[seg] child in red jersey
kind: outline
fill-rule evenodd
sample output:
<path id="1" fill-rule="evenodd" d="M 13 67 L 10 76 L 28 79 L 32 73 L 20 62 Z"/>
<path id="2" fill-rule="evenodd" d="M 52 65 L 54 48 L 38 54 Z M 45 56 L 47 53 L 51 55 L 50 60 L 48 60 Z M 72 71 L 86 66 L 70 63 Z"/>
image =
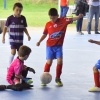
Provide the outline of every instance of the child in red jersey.
<path id="1" fill-rule="evenodd" d="M 93 67 L 93 71 L 94 81 L 94 87 L 89 90 L 89 92 L 95 92 L 100 91 L 100 58 Z M 99 45 L 100 45 L 100 41 L 98 41 L 90 39 L 89 41 L 88 39 L 88 42 L 93 43 Z"/>
<path id="2" fill-rule="evenodd" d="M 38 41 L 36 45 L 39 46 L 42 41 L 47 37 L 48 34 L 49 36 L 49 37 L 46 44 L 46 57 L 47 61 L 44 68 L 44 72 L 49 72 L 50 70 L 51 64 L 52 66 L 53 59 L 57 59 L 56 75 L 56 79 L 55 80 L 58 85 L 59 86 L 63 86 L 63 82 L 62 84 L 60 77 L 62 72 L 63 58 L 63 43 L 64 39 L 67 26 L 67 25 L 80 18 L 84 15 L 80 14 L 79 15 L 79 16 L 72 18 L 67 18 L 61 17 L 63 18 L 57 18 L 59 17 L 58 14 L 57 10 L 55 8 L 51 8 L 49 11 L 49 14 L 48 12 L 51 21 L 47 22 L 42 36 L 39 41 Z M 44 83 L 43 85 L 45 85 Z"/>

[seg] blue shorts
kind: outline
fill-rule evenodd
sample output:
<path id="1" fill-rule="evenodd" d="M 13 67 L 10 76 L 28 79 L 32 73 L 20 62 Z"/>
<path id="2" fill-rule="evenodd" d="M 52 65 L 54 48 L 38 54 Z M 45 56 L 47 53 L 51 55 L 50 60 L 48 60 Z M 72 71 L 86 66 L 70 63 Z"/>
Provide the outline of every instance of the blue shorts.
<path id="1" fill-rule="evenodd" d="M 24 44 L 20 43 L 13 43 L 15 44 L 11 44 L 11 49 L 17 49 L 18 52 L 20 47 L 21 46 Z"/>
<path id="2" fill-rule="evenodd" d="M 52 59 L 63 58 L 63 49 L 62 48 L 64 47 L 60 46 L 47 46 L 46 49 L 46 58 L 47 60 Z"/>
<path id="3" fill-rule="evenodd" d="M 95 65 L 96 68 L 99 69 L 100 69 L 100 61 L 99 59 Z"/>

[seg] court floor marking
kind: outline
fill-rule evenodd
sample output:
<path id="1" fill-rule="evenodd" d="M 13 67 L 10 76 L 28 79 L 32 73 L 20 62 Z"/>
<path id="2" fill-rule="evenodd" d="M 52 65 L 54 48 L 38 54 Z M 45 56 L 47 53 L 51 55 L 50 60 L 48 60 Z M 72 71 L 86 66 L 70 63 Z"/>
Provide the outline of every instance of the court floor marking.
<path id="1" fill-rule="evenodd" d="M 69 51 L 69 50 L 73 51 L 77 51 L 90 52 L 100 52 L 99 50 L 87 50 L 83 49 L 85 50 L 81 49 L 69 49 L 71 48 L 67 49 L 65 48 L 62 50 L 67 51 L 65 50 Z M 32 49 L 45 49 L 45 47 L 31 47 Z M 0 46 L 0 47 L 5 48 L 9 48 L 11 46 Z M 4 52 L 6 51 L 2 51 L 0 52 Z M 35 51 L 36 50 L 34 50 L 34 51 Z"/>
<path id="2" fill-rule="evenodd" d="M 88 52 L 100 52 L 100 51 L 92 50 L 88 50 L 76 49 L 63 49 L 64 51 L 68 50 L 69 52 L 69 50 L 73 51 L 77 51 Z"/>

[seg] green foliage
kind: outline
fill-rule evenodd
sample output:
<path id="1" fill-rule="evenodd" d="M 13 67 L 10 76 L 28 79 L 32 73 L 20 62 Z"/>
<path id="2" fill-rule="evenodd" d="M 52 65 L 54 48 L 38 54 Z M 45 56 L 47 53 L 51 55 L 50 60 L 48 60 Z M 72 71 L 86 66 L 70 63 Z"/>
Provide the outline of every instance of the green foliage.
<path id="1" fill-rule="evenodd" d="M 44 26 L 47 21 L 49 21 L 48 12 L 48 10 L 52 7 L 58 8 L 58 6 L 57 1 L 59 0 L 7 0 L 7 9 L 4 10 L 3 5 L 3 0 L 0 0 L 0 18 L 6 18 L 11 15 L 13 14 L 13 10 L 12 9 L 15 2 L 20 2 L 22 3 L 24 8 L 22 12 L 22 13 L 26 18 L 29 26 L 37 26 L 35 27 L 40 26 Z M 74 0 L 70 0 L 72 1 Z"/>
<path id="2" fill-rule="evenodd" d="M 74 5 L 74 1 L 76 0 L 69 0 L 69 3 L 70 5 Z"/>

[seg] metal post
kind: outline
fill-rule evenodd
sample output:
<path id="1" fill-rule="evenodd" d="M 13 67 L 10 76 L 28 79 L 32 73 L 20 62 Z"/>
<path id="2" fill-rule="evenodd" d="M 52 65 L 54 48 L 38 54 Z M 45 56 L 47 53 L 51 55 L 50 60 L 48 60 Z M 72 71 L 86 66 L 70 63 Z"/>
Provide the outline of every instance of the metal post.
<path id="1" fill-rule="evenodd" d="M 60 17 L 60 0 L 58 0 L 58 11 Z"/>
<path id="2" fill-rule="evenodd" d="M 4 9 L 6 9 L 6 0 L 4 0 Z"/>

